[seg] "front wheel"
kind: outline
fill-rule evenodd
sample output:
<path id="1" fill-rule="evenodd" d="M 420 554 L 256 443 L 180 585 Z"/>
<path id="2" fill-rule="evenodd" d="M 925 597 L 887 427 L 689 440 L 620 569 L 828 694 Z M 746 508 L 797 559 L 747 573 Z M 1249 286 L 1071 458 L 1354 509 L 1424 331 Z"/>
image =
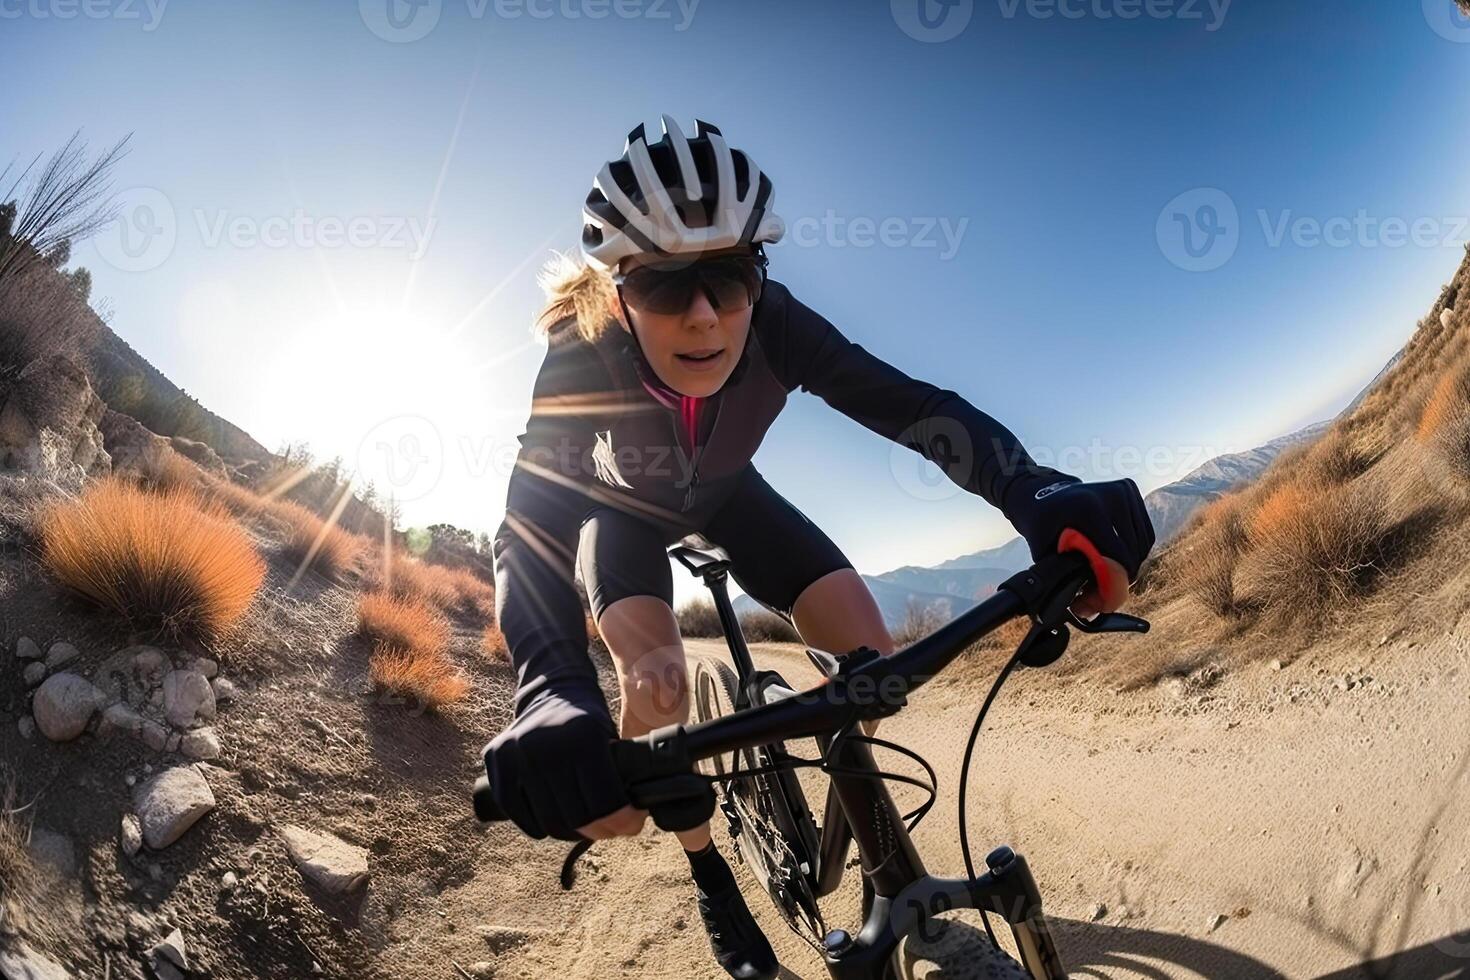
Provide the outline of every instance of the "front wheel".
<path id="1" fill-rule="evenodd" d="M 904 938 L 894 955 L 891 970 L 892 980 L 1031 980 L 1030 974 L 1007 953 L 993 945 L 984 930 L 956 920 L 940 920 L 928 923 L 922 935 L 917 931 Z"/>

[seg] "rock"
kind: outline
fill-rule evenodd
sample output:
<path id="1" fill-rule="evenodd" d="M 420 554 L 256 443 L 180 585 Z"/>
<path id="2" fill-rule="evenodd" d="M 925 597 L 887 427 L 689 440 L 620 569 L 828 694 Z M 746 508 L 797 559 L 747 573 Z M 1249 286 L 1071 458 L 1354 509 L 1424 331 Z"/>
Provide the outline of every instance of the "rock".
<path id="1" fill-rule="evenodd" d="M 29 637 L 22 636 L 18 639 L 15 650 L 15 655 L 18 659 L 27 660 L 41 659 L 42 652 L 38 645 Z"/>
<path id="2" fill-rule="evenodd" d="M 1228 917 L 1224 914 L 1217 914 L 1211 918 L 1208 927 L 1208 932 L 1212 933 L 1227 921 Z"/>
<path id="3" fill-rule="evenodd" d="M 47 957 L 30 949 L 23 944 L 17 944 L 14 948 L 7 950 L 0 950 L 0 978 L 7 980 L 71 980 L 71 975 L 64 968 Z"/>
<path id="4" fill-rule="evenodd" d="M 212 720 L 216 713 L 216 700 L 208 679 L 203 674 L 190 670 L 173 670 L 164 677 L 163 694 L 164 712 L 169 723 L 180 729 L 192 728 L 198 720 Z"/>
<path id="5" fill-rule="evenodd" d="M 1449 329 L 1453 326 L 1455 315 L 1455 310 L 1451 308 L 1447 307 L 1440 313 L 1440 324 L 1445 329 Z"/>
<path id="6" fill-rule="evenodd" d="M 369 875 L 368 852 L 330 835 L 314 832 L 295 825 L 288 825 L 279 831 L 291 857 L 303 876 L 330 894 L 338 894 L 357 889 L 366 883 Z"/>
<path id="7" fill-rule="evenodd" d="M 183 980 L 187 975 L 188 966 L 183 935 L 176 927 L 166 938 L 152 947 L 148 953 L 149 964 L 155 976 L 160 980 Z"/>
<path id="8" fill-rule="evenodd" d="M 1105 904 L 1101 903 L 1095 903 L 1092 907 L 1089 913 L 1089 920 L 1094 922 L 1099 921 L 1105 917 L 1107 913 L 1107 908 Z"/>
<path id="9" fill-rule="evenodd" d="M 475 980 L 495 980 L 496 974 L 494 964 L 488 961 L 480 961 L 471 964 L 465 971 Z"/>
<path id="10" fill-rule="evenodd" d="M 12 383 L 0 413 L 0 466 L 31 474 L 75 492 L 87 476 L 105 474 L 111 471 L 111 460 L 97 425 L 107 408 L 93 390 L 84 367 L 64 353 L 52 353 L 35 358 L 22 369 Z"/>
<path id="11" fill-rule="evenodd" d="M 172 666 L 161 650 L 153 647 L 141 647 L 133 654 L 131 659 L 133 668 L 139 675 L 160 674 L 167 667 Z"/>
<path id="12" fill-rule="evenodd" d="M 221 746 L 214 728 L 210 727 L 195 730 L 183 735 L 180 745 L 180 749 L 184 755 L 192 759 L 201 760 L 212 760 L 218 758 L 221 753 Z"/>
<path id="13" fill-rule="evenodd" d="M 165 752 L 170 732 L 166 727 L 159 723 L 150 719 L 144 719 L 141 724 L 140 736 L 142 741 L 151 749 L 158 752 Z"/>
<path id="14" fill-rule="evenodd" d="M 58 641 L 52 645 L 47 654 L 45 661 L 47 667 L 53 669 L 61 667 L 75 659 L 80 655 L 76 647 L 68 643 Z"/>
<path id="15" fill-rule="evenodd" d="M 168 439 L 173 450 L 196 464 L 201 468 L 220 478 L 229 479 L 228 469 L 213 448 L 204 443 L 180 436 L 174 436 Z"/>
<path id="16" fill-rule="evenodd" d="M 1270 668 L 1274 671 L 1281 671 L 1284 667 L 1283 662 L 1279 659 L 1272 659 L 1270 662 Z"/>
<path id="17" fill-rule="evenodd" d="M 237 874 L 232 871 L 228 871 L 222 876 L 221 883 L 221 888 L 227 892 L 232 891 L 238 886 L 239 882 Z"/>
<path id="18" fill-rule="evenodd" d="M 70 877 L 75 874 L 77 865 L 74 845 L 69 837 L 38 827 L 31 827 L 28 851 L 35 862 L 47 866 L 57 874 L 63 877 Z"/>
<path id="19" fill-rule="evenodd" d="M 222 677 L 216 677 L 210 683 L 216 699 L 217 703 L 226 703 L 235 701 L 238 696 L 237 688 L 231 681 Z"/>
<path id="20" fill-rule="evenodd" d="M 171 752 L 178 752 L 181 742 L 181 736 L 175 733 L 169 735 L 166 741 L 166 751 Z"/>
<path id="21" fill-rule="evenodd" d="M 489 925 L 475 926 L 475 931 L 487 944 L 492 952 L 499 955 L 524 943 L 527 938 L 527 933 L 522 930 L 512 928 Z"/>
<path id="22" fill-rule="evenodd" d="M 108 735 L 119 733 L 137 737 L 141 734 L 144 719 L 132 707 L 125 703 L 119 702 L 104 708 L 99 734 Z"/>
<path id="23" fill-rule="evenodd" d="M 77 675 L 63 672 L 52 675 L 41 685 L 34 698 L 33 711 L 38 728 L 49 740 L 60 742 L 72 740 L 82 733 L 103 700 L 101 692 L 87 680 Z"/>
<path id="24" fill-rule="evenodd" d="M 144 480 L 151 479 L 161 473 L 172 450 L 167 439 L 152 432 L 129 415 L 107 409 L 97 424 L 104 446 L 111 458 L 114 473 Z"/>
<path id="25" fill-rule="evenodd" d="M 218 665 L 216 661 L 205 658 L 196 658 L 191 665 L 191 669 L 201 674 L 208 679 L 212 679 L 218 674 Z"/>
<path id="26" fill-rule="evenodd" d="M 198 767 L 192 764 L 167 769 L 138 790 L 135 795 L 135 803 L 146 844 L 153 850 L 160 850 L 174 843 L 196 822 L 215 807 L 215 798 Z"/>
<path id="27" fill-rule="evenodd" d="M 20 718 L 17 723 L 18 732 L 23 739 L 28 740 L 33 739 L 36 729 L 36 725 L 34 720 L 30 715 L 25 715 Z"/>
<path id="28" fill-rule="evenodd" d="M 119 839 L 120 848 L 127 857 L 133 857 L 140 851 L 143 842 L 141 825 L 137 816 L 126 812 L 121 819 Z"/>
<path id="29" fill-rule="evenodd" d="M 27 687 L 34 687 L 40 685 L 47 675 L 47 665 L 42 662 L 36 661 L 27 664 L 23 672 L 23 680 Z"/>

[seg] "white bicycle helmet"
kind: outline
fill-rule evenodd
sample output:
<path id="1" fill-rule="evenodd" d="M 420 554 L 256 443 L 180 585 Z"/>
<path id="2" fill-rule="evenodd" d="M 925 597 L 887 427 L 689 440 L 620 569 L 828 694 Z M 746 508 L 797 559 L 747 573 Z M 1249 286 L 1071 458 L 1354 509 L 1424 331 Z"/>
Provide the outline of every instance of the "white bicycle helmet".
<path id="1" fill-rule="evenodd" d="M 663 138 L 650 146 L 642 124 L 629 134 L 622 157 L 604 164 L 584 205 L 583 253 L 592 265 L 613 271 L 624 257 L 647 255 L 673 255 L 779 241 L 785 231 L 784 221 L 772 211 L 774 195 L 771 181 L 745 152 L 729 148 L 717 127 L 696 119 L 697 135 L 689 140 L 669 115 L 662 115 Z"/>

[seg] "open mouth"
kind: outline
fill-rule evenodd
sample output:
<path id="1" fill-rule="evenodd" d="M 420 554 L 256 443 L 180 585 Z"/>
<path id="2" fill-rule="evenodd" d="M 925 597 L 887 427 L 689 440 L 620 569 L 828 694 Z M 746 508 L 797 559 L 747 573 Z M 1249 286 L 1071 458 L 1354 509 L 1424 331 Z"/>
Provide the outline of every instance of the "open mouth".
<path id="1" fill-rule="evenodd" d="M 707 363 L 719 357 L 723 352 L 723 348 L 717 349 L 707 349 L 677 354 L 676 357 L 683 362 L 692 364 Z"/>

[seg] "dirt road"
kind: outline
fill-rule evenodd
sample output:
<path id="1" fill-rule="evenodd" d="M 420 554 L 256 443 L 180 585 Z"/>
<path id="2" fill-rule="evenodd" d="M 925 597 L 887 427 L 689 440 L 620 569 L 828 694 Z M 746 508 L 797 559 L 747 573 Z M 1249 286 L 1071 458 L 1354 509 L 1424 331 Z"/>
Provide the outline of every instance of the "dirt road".
<path id="1" fill-rule="evenodd" d="M 1321 651 L 1292 663 L 1256 665 L 1198 683 L 1127 695 L 1052 684 L 1044 675 L 1020 678 L 1003 694 L 981 740 L 970 806 L 970 829 L 979 853 L 1006 842 L 1027 855 L 1043 890 L 1065 959 L 1074 976 L 1115 978 L 1470 977 L 1470 622 L 1439 643 L 1409 647 L 1392 641 L 1368 652 Z M 651 830 L 639 839 L 597 845 L 575 890 L 563 894 L 554 882 L 562 846 L 519 843 L 498 827 L 480 841 L 482 874 L 442 897 L 444 920 L 459 924 L 450 932 L 430 927 L 417 954 L 472 962 L 499 948 L 499 977 L 642 977 L 717 978 L 692 901 L 685 863 L 672 839 Z M 954 796 L 963 741 L 989 678 L 975 675 L 926 687 L 881 733 L 925 754 L 941 775 L 941 797 L 916 837 L 931 872 L 960 873 Z M 787 977 L 811 980 L 826 976 L 814 954 L 758 897 L 751 902 L 782 958 Z M 759 646 L 756 660 L 793 678 L 811 678 L 799 647 Z M 855 871 L 824 907 L 830 925 L 853 925 L 859 886 Z M 689 640 L 691 655 L 720 654 L 720 645 Z"/>

